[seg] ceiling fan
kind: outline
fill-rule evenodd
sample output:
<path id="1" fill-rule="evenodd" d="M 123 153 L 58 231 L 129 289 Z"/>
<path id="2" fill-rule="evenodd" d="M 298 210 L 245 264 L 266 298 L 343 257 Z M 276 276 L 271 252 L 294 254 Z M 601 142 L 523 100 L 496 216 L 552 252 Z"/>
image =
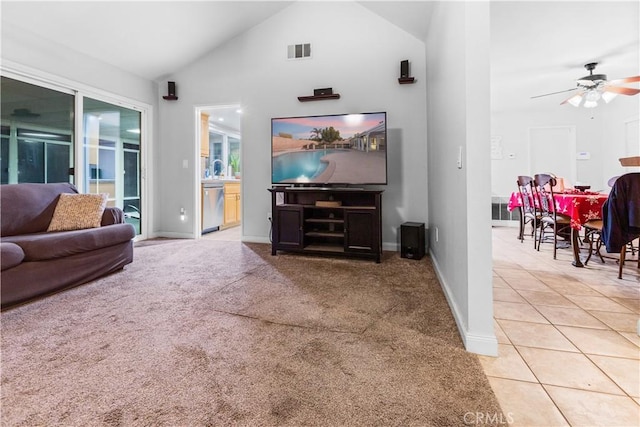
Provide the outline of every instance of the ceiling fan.
<path id="1" fill-rule="evenodd" d="M 597 101 L 601 99 L 608 103 L 619 94 L 631 96 L 640 93 L 640 89 L 624 87 L 618 85 L 627 83 L 640 82 L 640 76 L 629 77 L 625 78 L 608 81 L 606 74 L 592 74 L 598 64 L 596 61 L 583 66 L 589 71 L 589 75 L 582 77 L 576 81 L 577 87 L 570 89 L 531 97 L 532 99 L 562 93 L 574 91 L 579 91 L 562 102 L 561 105 L 568 103 L 576 107 L 580 106 L 584 99 L 584 108 L 592 108 L 597 106 Z"/>

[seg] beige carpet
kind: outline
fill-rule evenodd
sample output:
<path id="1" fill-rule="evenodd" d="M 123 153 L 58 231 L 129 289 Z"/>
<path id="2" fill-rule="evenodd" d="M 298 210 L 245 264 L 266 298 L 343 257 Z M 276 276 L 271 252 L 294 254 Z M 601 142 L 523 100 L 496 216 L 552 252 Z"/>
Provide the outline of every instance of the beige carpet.
<path id="1" fill-rule="evenodd" d="M 478 419 L 468 413 L 500 414 L 500 410 L 476 356 L 464 350 L 453 319 L 427 257 L 420 261 L 401 259 L 397 253 L 385 253 L 383 263 L 285 254 L 272 257 L 268 245 L 202 240 L 161 240 L 144 242 L 135 248 L 135 261 L 123 271 L 88 284 L 2 313 L 1 420 L 3 426 L 63 425 L 68 426 L 223 426 L 227 425 L 258 426 L 458 426 Z"/>

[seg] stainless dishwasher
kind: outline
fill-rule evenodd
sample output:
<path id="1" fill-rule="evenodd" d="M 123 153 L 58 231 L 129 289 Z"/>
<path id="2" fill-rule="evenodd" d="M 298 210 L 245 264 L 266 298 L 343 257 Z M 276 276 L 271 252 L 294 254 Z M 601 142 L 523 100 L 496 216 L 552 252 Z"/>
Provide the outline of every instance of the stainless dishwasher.
<path id="1" fill-rule="evenodd" d="M 224 207 L 224 189 L 221 183 L 202 183 L 202 203 L 203 207 L 202 212 L 202 233 L 205 233 L 218 230 L 223 223 Z"/>

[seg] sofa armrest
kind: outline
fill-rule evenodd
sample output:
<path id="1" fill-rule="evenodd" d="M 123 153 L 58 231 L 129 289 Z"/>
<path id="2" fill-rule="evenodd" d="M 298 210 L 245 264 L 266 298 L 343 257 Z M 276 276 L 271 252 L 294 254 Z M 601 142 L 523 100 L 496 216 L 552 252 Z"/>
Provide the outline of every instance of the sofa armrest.
<path id="1" fill-rule="evenodd" d="M 101 222 L 101 226 L 104 226 L 116 224 L 125 223 L 125 219 L 123 210 L 117 207 L 106 207 L 103 213 Z"/>
<path id="2" fill-rule="evenodd" d="M 22 262 L 25 257 L 25 254 L 21 247 L 16 244 L 8 242 L 0 242 L 0 252 L 1 270 L 3 271 L 18 265 Z"/>

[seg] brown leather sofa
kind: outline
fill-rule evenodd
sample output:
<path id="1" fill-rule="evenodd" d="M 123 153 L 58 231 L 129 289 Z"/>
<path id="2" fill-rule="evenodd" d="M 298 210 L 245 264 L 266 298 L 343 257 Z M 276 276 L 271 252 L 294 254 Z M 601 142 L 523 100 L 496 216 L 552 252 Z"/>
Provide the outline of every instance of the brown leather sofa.
<path id="1" fill-rule="evenodd" d="M 60 193 L 78 193 L 74 185 L 66 183 L 44 184 L 23 183 L 0 185 L 0 300 L 3 309 L 58 291 L 86 283 L 104 275 L 117 271 L 133 261 L 133 239 L 136 231 L 133 226 L 124 222 L 124 212 L 119 208 L 107 207 L 103 214 L 100 227 L 80 230 L 47 232 Z"/>

